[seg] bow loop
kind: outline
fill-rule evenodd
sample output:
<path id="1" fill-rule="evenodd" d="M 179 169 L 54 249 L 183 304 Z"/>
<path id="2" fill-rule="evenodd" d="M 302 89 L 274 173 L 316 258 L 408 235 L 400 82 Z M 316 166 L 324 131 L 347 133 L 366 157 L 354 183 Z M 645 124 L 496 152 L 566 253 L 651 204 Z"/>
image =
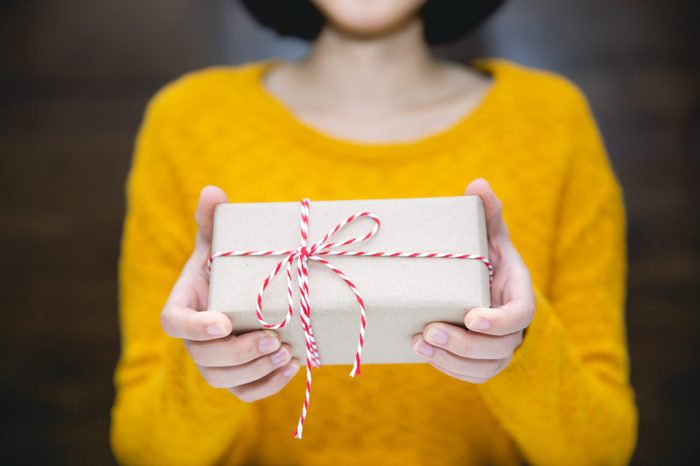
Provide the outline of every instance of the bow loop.
<path id="1" fill-rule="evenodd" d="M 375 215 L 369 212 L 364 211 L 349 216 L 327 232 L 324 236 L 312 246 L 314 252 L 323 254 L 328 251 L 340 248 L 344 246 L 367 241 L 377 233 L 381 225 L 380 219 Z M 365 234 L 361 235 L 345 240 L 333 242 L 329 242 L 333 236 L 349 224 L 364 217 L 370 218 L 374 223 L 372 230 Z"/>

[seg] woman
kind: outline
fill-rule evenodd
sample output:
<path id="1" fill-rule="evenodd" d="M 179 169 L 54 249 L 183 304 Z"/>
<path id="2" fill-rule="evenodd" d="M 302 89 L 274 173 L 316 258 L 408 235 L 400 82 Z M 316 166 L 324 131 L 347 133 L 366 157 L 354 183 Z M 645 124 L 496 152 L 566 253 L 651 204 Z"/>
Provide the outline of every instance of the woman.
<path id="1" fill-rule="evenodd" d="M 578 464 L 623 464 L 629 461 L 636 438 L 636 412 L 629 380 L 623 316 L 625 264 L 624 213 L 621 193 L 585 99 L 575 87 L 561 77 L 500 60 L 481 60 L 468 67 L 431 58 L 428 46 L 467 33 L 494 10 L 500 2 L 315 0 L 311 1 L 246 1 L 256 18 L 280 32 L 314 40 L 309 54 L 298 62 L 268 61 L 196 71 L 167 86 L 151 101 L 140 133 L 128 188 L 128 209 L 120 268 L 123 353 L 116 374 L 117 397 L 113 411 L 112 445 L 119 461 L 132 464 Z M 315 372 L 313 404 L 302 442 L 289 436 L 298 415 L 305 377 L 294 377 L 300 366 L 274 331 L 258 331 L 236 336 L 224 314 L 200 311 L 206 308 L 213 207 L 228 200 L 220 185 L 237 201 L 451 196 L 463 193 L 467 180 L 484 177 L 469 184 L 465 193 L 480 195 L 486 210 L 490 257 L 496 267 L 491 309 L 473 309 L 466 314 L 463 327 L 431 322 L 411 343 L 428 364 L 366 366 L 361 379 L 349 381 L 346 367 L 327 366 Z"/>

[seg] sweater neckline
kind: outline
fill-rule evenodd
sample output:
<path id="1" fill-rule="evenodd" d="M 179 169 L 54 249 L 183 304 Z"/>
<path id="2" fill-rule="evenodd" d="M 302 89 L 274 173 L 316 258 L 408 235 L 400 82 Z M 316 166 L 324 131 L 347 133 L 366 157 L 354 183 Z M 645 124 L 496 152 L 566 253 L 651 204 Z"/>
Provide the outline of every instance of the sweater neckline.
<path id="1" fill-rule="evenodd" d="M 256 111 L 263 111 L 275 127 L 286 130 L 297 139 L 299 144 L 312 146 L 323 154 L 337 153 L 343 156 L 368 160 L 435 154 L 440 147 L 462 140 L 476 129 L 489 113 L 502 91 L 504 76 L 503 69 L 498 60 L 488 59 L 474 60 L 469 64 L 491 76 L 491 85 L 478 105 L 443 129 L 428 134 L 411 141 L 381 142 L 376 143 L 348 140 L 324 132 L 299 119 L 284 103 L 270 92 L 264 85 L 265 76 L 273 68 L 283 63 L 283 59 L 273 58 L 258 63 L 252 70 L 251 76 L 253 81 L 252 86 L 256 95 L 258 104 Z"/>

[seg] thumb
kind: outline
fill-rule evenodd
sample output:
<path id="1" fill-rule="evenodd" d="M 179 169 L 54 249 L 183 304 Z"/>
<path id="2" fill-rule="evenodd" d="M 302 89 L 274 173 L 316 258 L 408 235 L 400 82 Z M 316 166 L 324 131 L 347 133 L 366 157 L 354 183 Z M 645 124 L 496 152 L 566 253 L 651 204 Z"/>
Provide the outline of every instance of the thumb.
<path id="1" fill-rule="evenodd" d="M 508 238 L 508 230 L 502 215 L 502 203 L 486 180 L 482 178 L 477 178 L 468 185 L 465 191 L 465 195 L 476 195 L 480 196 L 484 206 L 487 230 L 489 237 L 493 239 L 500 237 Z"/>
<path id="2" fill-rule="evenodd" d="M 228 202 L 228 198 L 224 191 L 217 187 L 213 186 L 205 186 L 201 191 L 195 215 L 195 219 L 198 228 L 197 239 L 197 247 L 204 247 L 209 248 L 211 244 L 213 229 L 213 216 L 215 207 L 219 204 Z"/>

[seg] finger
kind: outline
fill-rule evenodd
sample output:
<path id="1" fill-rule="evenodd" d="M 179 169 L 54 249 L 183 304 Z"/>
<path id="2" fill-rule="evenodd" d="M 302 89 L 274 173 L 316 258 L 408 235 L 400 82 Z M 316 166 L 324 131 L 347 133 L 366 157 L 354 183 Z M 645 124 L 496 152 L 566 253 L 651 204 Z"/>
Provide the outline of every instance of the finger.
<path id="1" fill-rule="evenodd" d="M 481 198 L 484 208 L 487 230 L 490 238 L 508 237 L 508 230 L 502 215 L 502 203 L 486 180 L 482 178 L 477 178 L 470 183 L 465 190 L 465 195 L 477 195 Z"/>
<path id="2" fill-rule="evenodd" d="M 469 311 L 466 315 L 464 321 L 467 328 L 472 331 L 484 334 L 493 335 L 507 335 L 512 333 L 521 331 L 529 326 L 534 316 L 534 302 L 531 297 L 521 297 L 512 300 L 502 306 L 495 308 L 475 308 Z"/>
<path id="3" fill-rule="evenodd" d="M 441 348 L 458 356 L 475 359 L 501 359 L 510 356 L 522 341 L 522 332 L 517 332 L 502 336 L 493 336 L 470 332 L 463 328 L 439 322 L 427 324 L 422 334 L 424 339 L 433 346 Z"/>
<path id="4" fill-rule="evenodd" d="M 430 361 L 426 362 L 439 371 L 453 378 L 465 381 L 476 384 L 481 384 L 489 380 L 490 378 L 483 377 L 483 378 L 472 377 L 467 375 L 461 374 L 456 373 L 441 367 L 438 365 Z"/>
<path id="5" fill-rule="evenodd" d="M 299 361 L 293 360 L 284 366 L 276 370 L 259 380 L 251 383 L 231 388 L 228 390 L 242 401 L 247 402 L 252 402 L 269 397 L 277 393 L 289 383 L 289 382 L 298 371 L 300 366 Z"/>
<path id="6" fill-rule="evenodd" d="M 427 343 L 421 335 L 415 335 L 413 342 L 413 346 L 416 353 L 433 364 L 457 374 L 477 378 L 489 378 L 496 374 L 502 367 L 502 360 L 474 359 L 461 357 L 453 354 L 441 348 L 435 347 Z"/>
<path id="7" fill-rule="evenodd" d="M 206 186 L 201 190 L 195 217 L 198 229 L 197 238 L 197 247 L 205 249 L 210 249 L 213 230 L 213 216 L 215 207 L 219 204 L 228 202 L 228 198 L 224 191 L 217 187 L 213 186 Z"/>
<path id="8" fill-rule="evenodd" d="M 167 304 L 163 310 L 160 317 L 162 327 L 166 334 L 172 337 L 190 340 L 205 341 L 224 337 L 230 334 L 232 330 L 231 320 L 222 313 L 211 311 L 201 312 L 175 304 Z"/>
<path id="9" fill-rule="evenodd" d="M 493 376 L 489 377 L 474 377 L 469 375 L 461 374 L 452 371 L 442 367 L 431 361 L 427 361 L 430 365 L 439 371 L 451 377 L 461 380 L 469 382 L 475 384 L 481 384 L 486 382 L 490 380 Z M 508 366 L 511 358 L 503 360 L 501 369 L 496 372 L 495 376 Z"/>
<path id="10" fill-rule="evenodd" d="M 281 345 L 280 337 L 276 332 L 269 330 L 260 330 L 238 335 L 232 335 L 212 341 L 185 341 L 189 353 L 197 365 L 208 367 L 225 367 L 239 365 L 252 361 L 264 355 L 269 354 L 279 349 Z"/>
<path id="11" fill-rule="evenodd" d="M 288 363 L 292 359 L 290 349 L 288 345 L 284 345 L 278 351 L 270 355 L 263 356 L 252 361 L 238 366 L 222 367 L 205 367 L 199 366 L 199 370 L 210 385 L 217 388 L 229 388 L 243 385 L 258 380 L 262 378 L 276 369 Z"/>

